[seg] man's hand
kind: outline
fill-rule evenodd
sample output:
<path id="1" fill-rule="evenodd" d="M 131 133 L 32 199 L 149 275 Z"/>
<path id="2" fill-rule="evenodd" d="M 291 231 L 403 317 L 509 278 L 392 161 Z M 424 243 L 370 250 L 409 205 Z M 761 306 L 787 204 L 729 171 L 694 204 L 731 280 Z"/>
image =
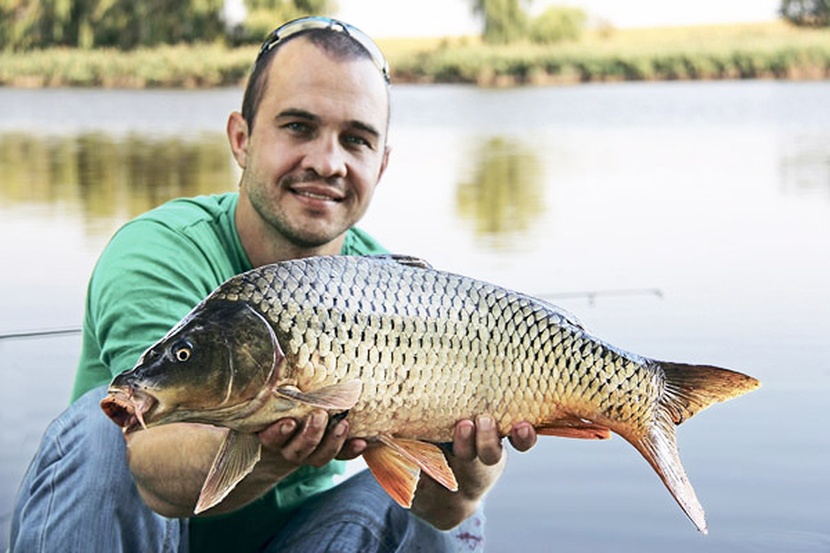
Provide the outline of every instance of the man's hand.
<path id="1" fill-rule="evenodd" d="M 305 423 L 298 429 L 298 423 L 293 419 L 281 419 L 259 433 L 260 438 L 269 461 L 277 471 L 292 470 L 302 465 L 321 467 L 335 458 L 345 460 L 352 459 L 362 454 L 366 447 L 366 440 L 358 439 L 347 440 L 349 425 L 347 420 L 341 420 L 328 429 L 329 420 L 328 415 L 324 410 L 315 410 L 306 419 Z"/>
<path id="2" fill-rule="evenodd" d="M 456 526 L 475 512 L 482 497 L 495 483 L 503 471 L 506 462 L 506 458 L 495 422 L 490 416 L 478 416 L 475 421 L 463 420 L 456 423 L 452 452 L 447 458 L 459 484 L 458 492 L 451 492 L 422 473 L 412 508 L 413 512 L 439 529 L 447 530 Z M 512 446 L 519 451 L 527 451 L 535 444 L 537 436 L 534 428 L 528 423 L 522 422 L 514 425 L 509 436 Z"/>

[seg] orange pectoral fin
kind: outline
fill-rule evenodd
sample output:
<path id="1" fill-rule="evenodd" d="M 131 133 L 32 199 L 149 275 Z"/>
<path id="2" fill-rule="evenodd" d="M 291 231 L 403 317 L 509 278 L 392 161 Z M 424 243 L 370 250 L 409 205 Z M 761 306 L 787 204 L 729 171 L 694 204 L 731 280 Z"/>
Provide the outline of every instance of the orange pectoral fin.
<path id="1" fill-rule="evenodd" d="M 198 514 L 214 506 L 223 500 L 245 476 L 251 472 L 261 456 L 261 446 L 258 437 L 253 434 L 243 434 L 230 430 L 215 457 L 211 468 L 202 488 L 194 513 Z"/>
<path id="2" fill-rule="evenodd" d="M 450 491 L 458 491 L 458 484 L 442 450 L 436 445 L 416 440 L 398 439 L 388 436 L 379 436 L 379 443 L 373 444 L 364 452 L 363 457 L 373 474 L 380 484 L 395 501 L 405 508 L 411 507 L 421 469 Z"/>
<path id="3" fill-rule="evenodd" d="M 546 422 L 536 428 L 537 432 L 542 435 L 580 439 L 610 439 L 611 433 L 609 428 L 578 417 L 569 417 Z"/>

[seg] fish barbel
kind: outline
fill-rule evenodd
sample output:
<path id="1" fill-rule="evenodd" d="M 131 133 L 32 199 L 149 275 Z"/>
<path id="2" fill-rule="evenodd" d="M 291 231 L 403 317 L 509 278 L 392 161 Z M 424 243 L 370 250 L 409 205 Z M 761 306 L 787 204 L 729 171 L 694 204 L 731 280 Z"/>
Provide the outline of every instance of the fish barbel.
<path id="1" fill-rule="evenodd" d="M 706 407 L 756 389 L 761 383 L 749 376 L 722 368 L 657 361 L 618 349 L 589 334 L 573 316 L 548 302 L 467 277 L 436 270 L 420 259 L 401 256 L 333 256 L 307 258 L 264 266 L 229 279 L 192 310 L 176 327 L 143 354 L 136 367 L 114 378 L 101 408 L 125 431 L 185 420 L 231 428 L 206 480 L 196 510 L 197 514 L 221 501 L 258 461 L 261 449 L 256 433 L 283 416 L 301 419 L 317 407 L 348 418 L 351 437 L 363 437 L 370 443 L 363 457 L 381 485 L 402 505 L 410 506 L 421 469 L 450 490 L 458 487 L 438 443 L 451 442 L 456 421 L 487 413 L 494 418 L 503 437 L 519 421 L 531 422 L 539 434 L 588 439 L 608 438 L 612 431 L 627 440 L 645 457 L 699 531 L 706 533 L 705 515 L 681 464 L 674 427 Z"/>

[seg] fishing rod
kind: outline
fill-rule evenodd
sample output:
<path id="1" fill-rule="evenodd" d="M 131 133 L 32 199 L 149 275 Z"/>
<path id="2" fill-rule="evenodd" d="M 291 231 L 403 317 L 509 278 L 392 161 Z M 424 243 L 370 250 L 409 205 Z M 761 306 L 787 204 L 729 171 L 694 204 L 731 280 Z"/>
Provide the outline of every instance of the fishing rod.
<path id="1" fill-rule="evenodd" d="M 0 333 L 0 340 L 13 339 L 39 338 L 46 337 L 53 337 L 77 334 L 81 333 L 82 329 L 79 327 L 69 327 L 65 328 L 46 329 L 34 330 L 11 331 L 4 333 Z"/>
<path id="2" fill-rule="evenodd" d="M 541 294 L 535 296 L 544 299 L 586 299 L 591 306 L 595 306 L 597 297 L 643 296 L 653 296 L 661 299 L 665 296 L 660 288 L 633 288 L 631 289 L 614 289 L 591 291 L 583 291 Z"/>

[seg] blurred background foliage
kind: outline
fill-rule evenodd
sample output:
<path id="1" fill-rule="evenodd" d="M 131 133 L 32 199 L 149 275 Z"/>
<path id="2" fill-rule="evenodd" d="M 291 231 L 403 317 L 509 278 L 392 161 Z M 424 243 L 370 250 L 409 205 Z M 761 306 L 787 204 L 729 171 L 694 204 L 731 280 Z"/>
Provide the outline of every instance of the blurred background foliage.
<path id="1" fill-rule="evenodd" d="M 624 80 L 776 78 L 781 79 L 824 79 L 830 77 L 830 0 L 781 0 L 781 20 L 767 23 L 651 29 L 616 29 L 606 22 L 591 20 L 581 8 L 555 4 L 540 12 L 531 10 L 532 0 L 469 0 L 469 8 L 482 19 L 481 35 L 464 37 L 383 39 L 378 41 L 389 60 L 395 82 L 427 83 L 442 82 L 474 83 L 484 86 L 504 86 Z M 284 21 L 304 15 L 337 13 L 337 0 L 52 0 L 0 0 L 0 86 L 74 86 L 134 88 L 157 87 L 196 88 L 239 85 L 245 80 L 258 45 L 270 31 Z"/>

